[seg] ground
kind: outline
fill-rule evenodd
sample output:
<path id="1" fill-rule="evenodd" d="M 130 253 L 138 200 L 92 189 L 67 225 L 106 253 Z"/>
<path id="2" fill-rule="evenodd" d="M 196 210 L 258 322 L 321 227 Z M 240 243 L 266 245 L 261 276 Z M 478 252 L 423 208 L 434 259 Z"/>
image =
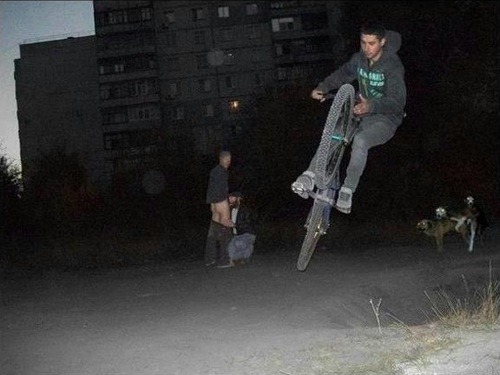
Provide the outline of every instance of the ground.
<path id="1" fill-rule="evenodd" d="M 156 264 L 110 269 L 4 274 L 1 285 L 0 356 L 0 373 L 6 375 L 76 374 L 165 375 L 303 375 L 307 374 L 500 375 L 500 329 L 489 326 L 451 328 L 440 326 L 431 306 L 444 306 L 443 295 L 463 301 L 465 307 L 470 290 L 485 288 L 490 279 L 500 280 L 500 243 L 498 232 L 491 230 L 484 242 L 470 255 L 457 237 L 445 240 L 445 254 L 437 254 L 427 238 L 416 241 L 367 241 L 355 236 L 335 242 L 332 238 L 346 228 L 331 228 L 332 234 L 320 243 L 306 271 L 296 271 L 299 244 L 267 249 L 257 248 L 249 264 L 229 269 L 206 268 L 201 260 Z"/>

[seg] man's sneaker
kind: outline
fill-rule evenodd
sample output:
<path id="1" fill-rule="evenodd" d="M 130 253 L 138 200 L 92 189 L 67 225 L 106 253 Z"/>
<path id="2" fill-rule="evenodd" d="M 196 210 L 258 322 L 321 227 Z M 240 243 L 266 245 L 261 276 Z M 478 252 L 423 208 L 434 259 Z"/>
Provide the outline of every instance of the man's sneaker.
<path id="1" fill-rule="evenodd" d="M 352 196 L 353 194 L 352 189 L 348 188 L 349 187 L 342 186 L 338 194 L 338 196 L 336 204 L 336 209 L 343 213 L 348 214 L 351 212 L 352 200 Z"/>
<path id="2" fill-rule="evenodd" d="M 309 171 L 305 171 L 304 173 L 300 175 L 297 179 L 291 186 L 292 191 L 297 194 L 301 197 L 305 199 L 309 197 L 308 191 L 312 191 L 314 188 L 314 180 L 315 176 L 313 172 Z"/>

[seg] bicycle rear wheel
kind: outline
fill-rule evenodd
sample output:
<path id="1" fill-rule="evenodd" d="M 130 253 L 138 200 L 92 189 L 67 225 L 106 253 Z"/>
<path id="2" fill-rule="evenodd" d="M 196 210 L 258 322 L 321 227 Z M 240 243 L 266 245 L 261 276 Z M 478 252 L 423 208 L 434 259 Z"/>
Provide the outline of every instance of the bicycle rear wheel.
<path id="1" fill-rule="evenodd" d="M 345 148 L 350 141 L 350 138 L 353 132 L 352 110 L 354 106 L 355 89 L 351 84 L 344 84 L 339 89 L 336 94 L 328 114 L 320 143 L 318 147 L 315 174 L 315 183 L 319 189 L 325 189 L 329 187 L 339 167 Z"/>
<path id="2" fill-rule="evenodd" d="M 300 271 L 304 271 L 307 267 L 316 247 L 319 238 L 324 234 L 325 228 L 324 229 L 325 222 L 324 211 L 327 207 L 327 203 L 315 200 L 313 205 L 310 211 L 306 225 L 307 232 L 303 241 L 297 264 L 297 269 Z"/>

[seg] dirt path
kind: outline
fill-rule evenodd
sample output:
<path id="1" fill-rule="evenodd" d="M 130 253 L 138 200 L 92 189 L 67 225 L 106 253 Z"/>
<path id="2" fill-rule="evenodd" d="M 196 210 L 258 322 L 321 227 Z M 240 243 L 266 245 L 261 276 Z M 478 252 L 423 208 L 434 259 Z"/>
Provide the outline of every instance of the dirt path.
<path id="1" fill-rule="evenodd" d="M 232 269 L 207 269 L 201 262 L 155 265 L 123 269 L 49 273 L 27 277 L 9 277 L 2 282 L 0 373 L 5 375 L 140 374 L 184 375 L 351 374 L 398 374 L 497 375 L 500 368 L 500 332 L 488 330 L 468 332 L 432 330 L 424 325 L 430 312 L 430 303 L 423 291 L 431 293 L 443 288 L 451 293 L 459 290 L 465 278 L 470 288 L 484 284 L 491 263 L 493 276 L 500 280 L 500 251 L 492 243 L 475 254 L 467 254 L 452 245 L 447 255 L 430 254 L 421 247 L 381 247 L 357 254 L 339 254 L 325 247 L 318 249 L 306 273 L 295 270 L 296 249 L 283 249 L 255 255 L 250 264 Z"/>

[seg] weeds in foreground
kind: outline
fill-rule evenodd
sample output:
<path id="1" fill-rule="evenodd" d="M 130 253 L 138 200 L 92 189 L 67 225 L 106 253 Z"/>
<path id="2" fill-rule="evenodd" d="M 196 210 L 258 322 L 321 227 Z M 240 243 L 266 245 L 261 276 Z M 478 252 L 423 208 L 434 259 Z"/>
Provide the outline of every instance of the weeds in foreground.
<path id="1" fill-rule="evenodd" d="M 432 310 L 438 322 L 448 327 L 459 328 L 472 328 L 480 326 L 491 327 L 497 325 L 500 321 L 500 283 L 493 280 L 492 273 L 492 268 L 490 263 L 489 272 L 489 279 L 486 286 L 471 293 L 468 283 L 462 274 L 462 278 L 465 286 L 466 294 L 465 299 L 453 298 L 444 290 L 437 291 L 438 300 L 433 300 L 426 291 L 425 294 L 431 303 Z"/>
<path id="2" fill-rule="evenodd" d="M 460 330 L 482 326 L 492 327 L 499 323 L 500 309 L 500 289 L 498 281 L 494 283 L 490 269 L 490 278 L 485 288 L 474 293 L 474 298 L 468 297 L 463 303 L 458 299 L 454 299 L 448 294 L 444 292 L 437 294 L 445 300 L 444 307 L 441 301 L 435 301 L 426 293 L 431 303 L 434 315 L 432 321 L 428 324 L 420 326 L 410 326 L 393 316 L 389 315 L 396 323 L 391 327 L 383 328 L 380 323 L 380 313 L 381 299 L 369 301 L 376 319 L 379 335 L 384 329 L 384 336 L 380 335 L 374 342 L 370 337 L 358 342 L 340 343 L 315 346 L 306 351 L 301 361 L 293 366 L 293 370 L 280 370 L 280 374 L 287 375 L 304 375 L 308 374 L 323 375 L 331 374 L 342 375 L 380 375 L 405 373 L 410 368 L 421 369 L 426 367 L 429 363 L 431 355 L 447 349 L 461 342 Z M 403 345 L 394 330 L 395 326 L 397 332 L 402 328 L 407 334 Z M 353 345 L 357 348 L 355 353 L 348 351 Z M 470 295 L 469 287 L 466 282 L 466 289 Z"/>

